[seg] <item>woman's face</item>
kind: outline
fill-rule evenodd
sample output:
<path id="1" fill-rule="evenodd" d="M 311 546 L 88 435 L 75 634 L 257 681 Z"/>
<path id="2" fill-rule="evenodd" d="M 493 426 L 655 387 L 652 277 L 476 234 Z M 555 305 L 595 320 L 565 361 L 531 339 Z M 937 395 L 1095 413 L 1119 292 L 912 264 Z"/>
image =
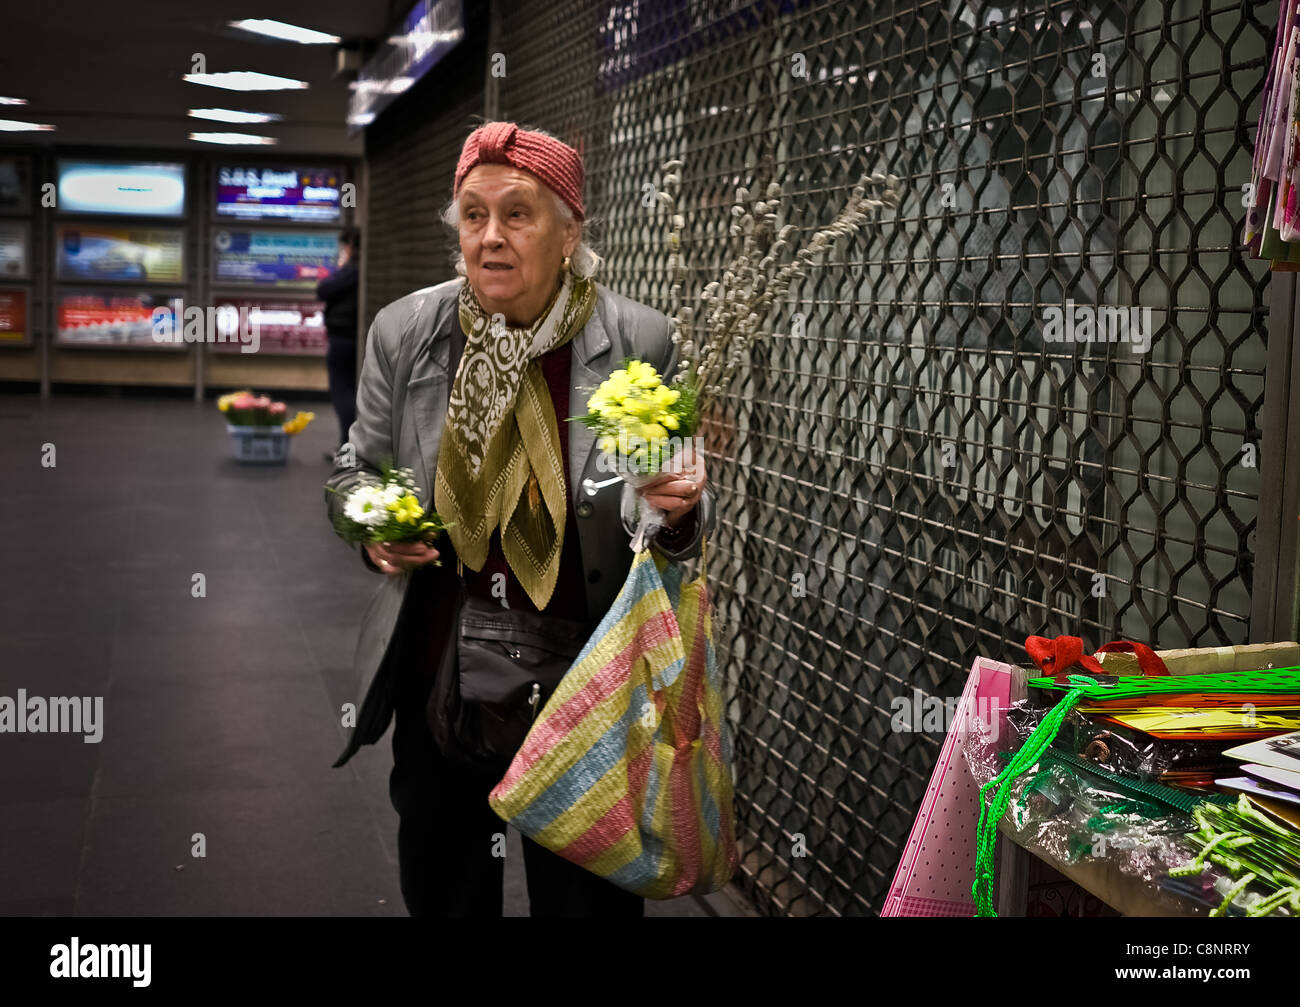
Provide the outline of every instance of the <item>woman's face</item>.
<path id="1" fill-rule="evenodd" d="M 463 180 L 459 198 L 459 242 L 465 261 L 468 280 L 482 307 L 490 314 L 502 313 L 510 325 L 530 325 L 546 306 L 558 283 L 563 258 L 576 248 L 580 229 L 576 221 L 566 221 L 557 211 L 552 194 L 537 177 L 507 164 L 481 164 L 472 169 Z"/>

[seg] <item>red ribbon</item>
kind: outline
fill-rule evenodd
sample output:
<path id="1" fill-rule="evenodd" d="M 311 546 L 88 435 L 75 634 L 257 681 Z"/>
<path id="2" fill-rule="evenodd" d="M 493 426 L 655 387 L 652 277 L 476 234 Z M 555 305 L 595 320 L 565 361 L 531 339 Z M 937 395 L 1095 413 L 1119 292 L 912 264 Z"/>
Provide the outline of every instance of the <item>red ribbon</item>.
<path id="1" fill-rule="evenodd" d="M 1093 656 L 1085 653 L 1082 638 L 1061 635 L 1053 639 L 1037 636 L 1028 636 L 1024 645 L 1030 657 L 1047 675 L 1054 676 L 1064 673 L 1077 665 L 1094 674 L 1105 674 L 1104 668 Z M 1143 676 L 1168 675 L 1169 671 L 1161 658 L 1148 645 L 1126 641 L 1112 641 L 1099 648 L 1097 653 L 1114 652 L 1132 653 L 1136 655 Z"/>

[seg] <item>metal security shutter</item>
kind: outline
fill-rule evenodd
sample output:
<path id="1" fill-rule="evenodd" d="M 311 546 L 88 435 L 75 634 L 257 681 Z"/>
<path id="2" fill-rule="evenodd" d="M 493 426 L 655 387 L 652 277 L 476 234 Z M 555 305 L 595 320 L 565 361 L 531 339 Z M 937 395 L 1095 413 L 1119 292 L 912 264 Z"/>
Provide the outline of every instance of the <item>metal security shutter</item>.
<path id="1" fill-rule="evenodd" d="M 732 677 L 742 889 L 772 915 L 861 915 L 879 911 L 938 749 L 939 735 L 900 725 L 894 711 L 918 689 L 926 696 L 955 697 L 975 655 L 1016 659 L 1028 633 L 1075 633 L 1093 645 L 1122 636 L 1164 647 L 1240 643 L 1248 640 L 1261 480 L 1243 448 L 1261 446 L 1269 275 L 1234 247 L 1271 30 L 1259 5 L 1198 0 L 1119 3 L 741 3 L 734 0 L 527 0 L 502 13 L 501 116 L 548 129 L 582 148 L 588 164 L 587 197 L 611 287 L 663 309 L 669 295 L 659 248 L 664 219 L 640 200 L 666 157 L 683 156 L 687 263 L 705 280 L 723 261 L 727 207 L 737 184 L 783 176 L 794 222 L 807 230 L 831 218 L 862 171 L 900 175 L 904 201 L 883 228 L 837 248 L 792 298 L 710 424 L 710 473 L 722 507 L 710 571 L 716 593 L 719 657 Z M 1045 310 L 1065 303 L 1151 309 L 1152 346 L 1045 343 Z M 464 136 L 463 104 L 441 104 L 404 143 Z M 383 183 L 403 201 L 390 230 L 409 236 L 410 180 L 390 165 Z M 441 250 L 419 246 L 421 283 L 444 276 Z M 449 169 L 434 187 L 445 198 Z"/>

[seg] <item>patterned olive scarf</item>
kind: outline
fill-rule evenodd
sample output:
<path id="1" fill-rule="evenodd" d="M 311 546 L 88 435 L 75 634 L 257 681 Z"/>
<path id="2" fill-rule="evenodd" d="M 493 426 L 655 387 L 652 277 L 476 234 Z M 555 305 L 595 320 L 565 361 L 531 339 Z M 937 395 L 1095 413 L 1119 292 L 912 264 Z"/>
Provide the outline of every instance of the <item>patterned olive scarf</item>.
<path id="1" fill-rule="evenodd" d="M 476 571 L 483 569 L 494 528 L 499 530 L 504 555 L 511 571 L 539 610 L 547 604 L 557 583 L 566 521 L 566 489 L 557 420 L 539 357 L 571 340 L 585 326 L 596 304 L 595 281 L 578 278 L 566 269 L 562 285 L 534 325 L 523 329 L 494 325 L 465 281 L 459 296 L 459 320 L 466 337 L 465 350 L 454 379 L 436 473 L 434 496 L 437 513 L 453 526 L 447 531 L 462 563 Z"/>

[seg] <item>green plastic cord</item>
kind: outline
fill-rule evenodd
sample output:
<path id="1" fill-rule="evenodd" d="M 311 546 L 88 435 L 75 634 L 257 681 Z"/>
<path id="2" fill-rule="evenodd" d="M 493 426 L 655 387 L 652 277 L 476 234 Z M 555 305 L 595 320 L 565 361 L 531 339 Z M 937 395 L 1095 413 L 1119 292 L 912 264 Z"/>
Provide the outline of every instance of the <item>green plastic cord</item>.
<path id="1" fill-rule="evenodd" d="M 1084 675 L 1071 675 L 1067 677 L 1073 687 L 1033 731 L 1024 744 L 998 776 L 980 788 L 979 798 L 981 811 L 977 832 L 976 876 L 972 891 L 978 917 L 996 917 L 992 902 L 994 878 L 994 855 L 998 824 L 1005 814 L 1011 800 L 1013 785 L 1018 778 L 1034 766 L 1056 737 L 1065 718 L 1074 707 L 1085 698 L 1085 687 L 1097 684 L 1095 679 Z M 985 803 L 985 793 L 993 788 L 997 789 L 990 802 Z"/>

